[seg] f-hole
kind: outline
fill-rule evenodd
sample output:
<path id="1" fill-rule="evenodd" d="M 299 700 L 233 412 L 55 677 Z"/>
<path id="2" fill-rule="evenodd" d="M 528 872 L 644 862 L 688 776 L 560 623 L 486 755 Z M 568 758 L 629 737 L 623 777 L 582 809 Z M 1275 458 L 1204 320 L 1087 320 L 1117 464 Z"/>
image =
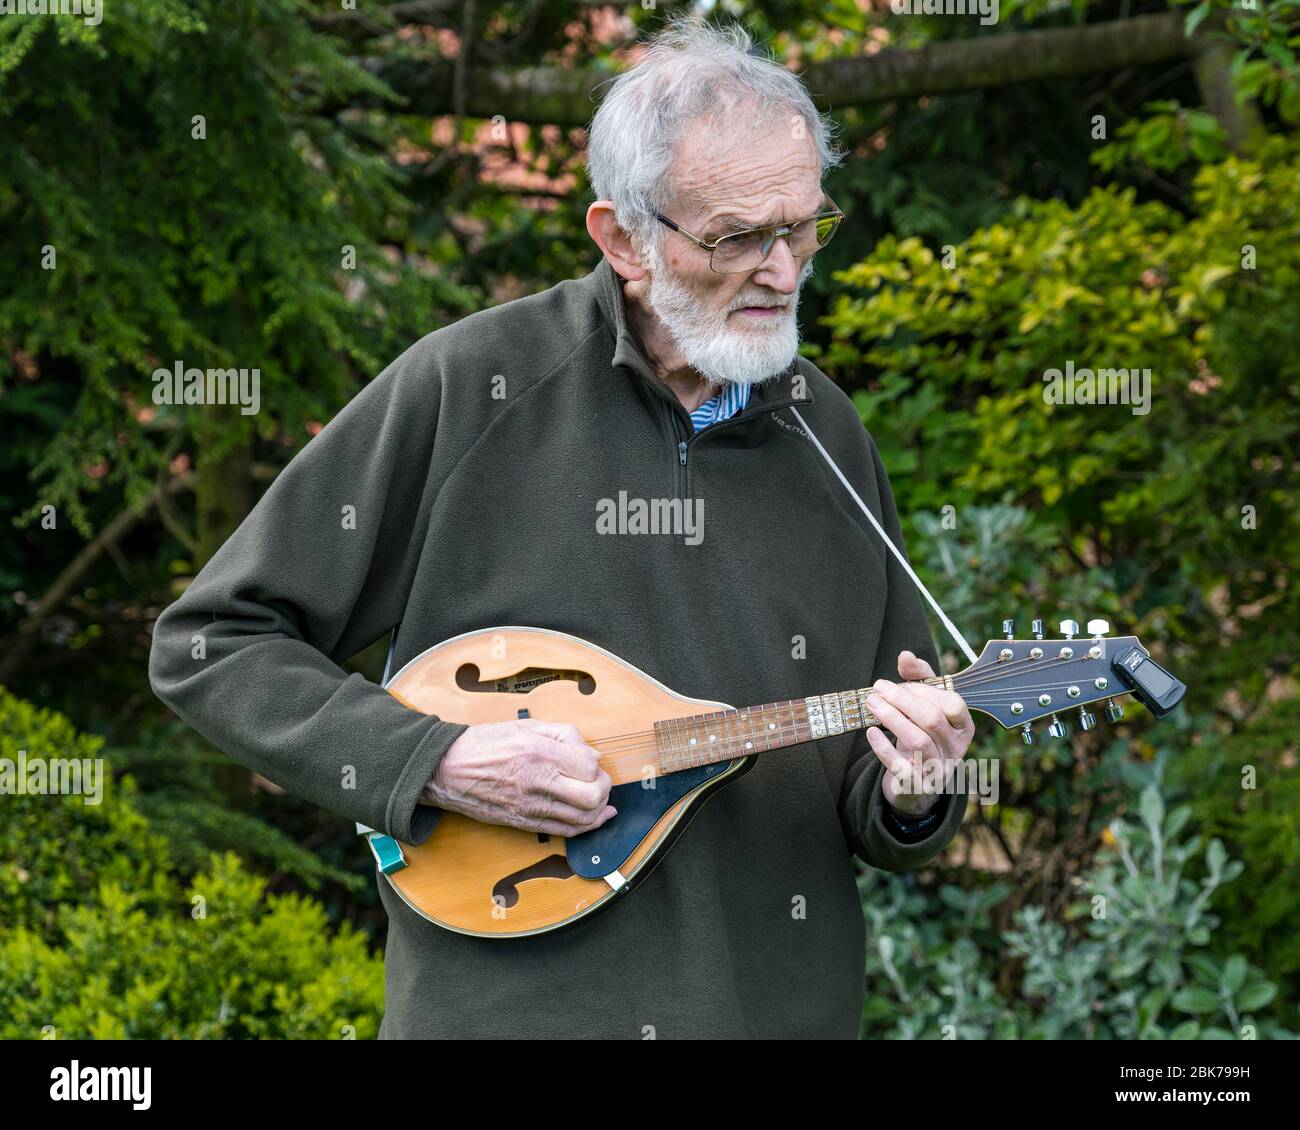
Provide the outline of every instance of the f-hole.
<path id="1" fill-rule="evenodd" d="M 486 681 L 481 679 L 480 669 L 475 663 L 465 663 L 456 672 L 456 685 L 464 691 L 483 693 L 507 693 L 528 694 L 537 687 L 556 680 L 565 680 L 576 682 L 580 693 L 587 695 L 594 693 L 596 686 L 595 679 L 589 673 L 581 671 L 533 667 L 526 668 L 507 676 Z"/>

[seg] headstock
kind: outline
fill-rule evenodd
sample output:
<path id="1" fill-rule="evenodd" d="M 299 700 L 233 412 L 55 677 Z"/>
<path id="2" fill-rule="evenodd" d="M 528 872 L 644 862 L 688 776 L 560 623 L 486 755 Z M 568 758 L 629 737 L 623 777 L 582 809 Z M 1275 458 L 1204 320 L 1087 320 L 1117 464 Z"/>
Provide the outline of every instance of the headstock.
<path id="1" fill-rule="evenodd" d="M 1034 640 L 1015 640 L 1012 620 L 1002 622 L 1006 639 L 989 641 L 975 663 L 952 677 L 952 685 L 970 707 L 997 720 L 1005 728 L 1020 727 L 1026 745 L 1033 742 L 1032 722 L 1051 717 L 1048 733 L 1061 739 L 1068 734 L 1068 725 L 1059 714 L 1077 708 L 1080 727 L 1089 731 L 1097 721 L 1086 706 L 1106 699 L 1107 720 L 1116 721 L 1123 716 L 1123 707 L 1113 698 L 1129 692 L 1158 718 L 1165 718 L 1177 707 L 1187 688 L 1155 662 L 1135 636 L 1108 637 L 1109 625 L 1101 619 L 1088 622 L 1088 635 L 1077 639 L 1078 623 L 1069 619 L 1060 623 L 1061 639 L 1044 640 L 1042 620 L 1033 621 Z"/>

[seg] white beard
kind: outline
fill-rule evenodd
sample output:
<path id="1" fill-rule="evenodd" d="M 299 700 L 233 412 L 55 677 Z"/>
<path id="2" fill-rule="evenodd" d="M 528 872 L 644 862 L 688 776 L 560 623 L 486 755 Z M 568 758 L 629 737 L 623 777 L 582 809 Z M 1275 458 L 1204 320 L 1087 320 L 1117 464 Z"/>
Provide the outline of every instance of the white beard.
<path id="1" fill-rule="evenodd" d="M 740 329 L 728 324 L 728 314 L 745 306 L 774 304 L 778 299 L 774 294 L 741 291 L 726 310 L 715 311 L 705 308 L 698 297 L 666 270 L 658 270 L 652 255 L 651 282 L 647 294 L 648 302 L 689 364 L 712 384 L 745 386 L 760 383 L 784 371 L 796 356 L 800 339 L 797 317 L 800 289 L 813 268 L 812 259 L 801 270 L 795 292 L 788 299 L 787 313 L 764 319 L 748 318 L 750 324 Z"/>

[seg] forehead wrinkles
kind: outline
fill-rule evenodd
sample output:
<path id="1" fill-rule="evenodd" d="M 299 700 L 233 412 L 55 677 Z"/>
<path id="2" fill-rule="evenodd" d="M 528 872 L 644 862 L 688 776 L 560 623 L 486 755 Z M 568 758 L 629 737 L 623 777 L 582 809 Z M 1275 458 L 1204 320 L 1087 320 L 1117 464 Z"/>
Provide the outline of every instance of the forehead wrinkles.
<path id="1" fill-rule="evenodd" d="M 682 186 L 679 197 L 696 223 L 711 223 L 721 214 L 732 214 L 753 222 L 745 226 L 809 217 L 816 211 L 822 198 L 819 162 L 810 138 L 792 139 L 786 120 L 761 120 L 741 126 L 737 131 L 721 134 L 705 129 L 686 135 L 679 149 L 673 177 Z"/>
<path id="2" fill-rule="evenodd" d="M 767 176 L 744 174 L 714 180 L 690 194 L 694 220 L 701 224 L 726 228 L 730 230 L 806 218 L 814 214 L 819 207 L 824 195 L 820 181 L 810 190 L 806 183 L 791 183 L 788 170 L 777 170 Z M 724 215 L 738 217 L 741 222 L 723 220 Z"/>

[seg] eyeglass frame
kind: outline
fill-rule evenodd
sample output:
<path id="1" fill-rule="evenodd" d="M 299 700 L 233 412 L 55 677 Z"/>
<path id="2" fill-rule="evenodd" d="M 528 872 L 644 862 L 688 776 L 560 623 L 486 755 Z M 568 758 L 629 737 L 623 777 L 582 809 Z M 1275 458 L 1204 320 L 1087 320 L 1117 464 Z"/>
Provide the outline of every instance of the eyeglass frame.
<path id="1" fill-rule="evenodd" d="M 686 237 L 701 248 L 708 251 L 710 256 L 710 268 L 714 273 L 733 274 L 756 269 L 765 262 L 777 239 L 783 236 L 788 238 L 795 226 L 833 216 L 838 217 L 836 225 L 832 230 L 831 236 L 811 254 L 815 254 L 830 243 L 845 217 L 845 215 L 827 194 L 823 197 L 830 205 L 830 209 L 819 212 L 813 216 L 787 224 L 766 225 L 727 233 L 711 243 L 689 232 L 659 212 L 654 210 L 653 215 L 668 227 Z M 744 268 L 734 271 L 719 271 L 713 265 L 713 256 L 718 246 L 727 240 L 749 235 L 757 232 L 773 232 L 772 239 L 758 264 L 752 268 Z"/>

